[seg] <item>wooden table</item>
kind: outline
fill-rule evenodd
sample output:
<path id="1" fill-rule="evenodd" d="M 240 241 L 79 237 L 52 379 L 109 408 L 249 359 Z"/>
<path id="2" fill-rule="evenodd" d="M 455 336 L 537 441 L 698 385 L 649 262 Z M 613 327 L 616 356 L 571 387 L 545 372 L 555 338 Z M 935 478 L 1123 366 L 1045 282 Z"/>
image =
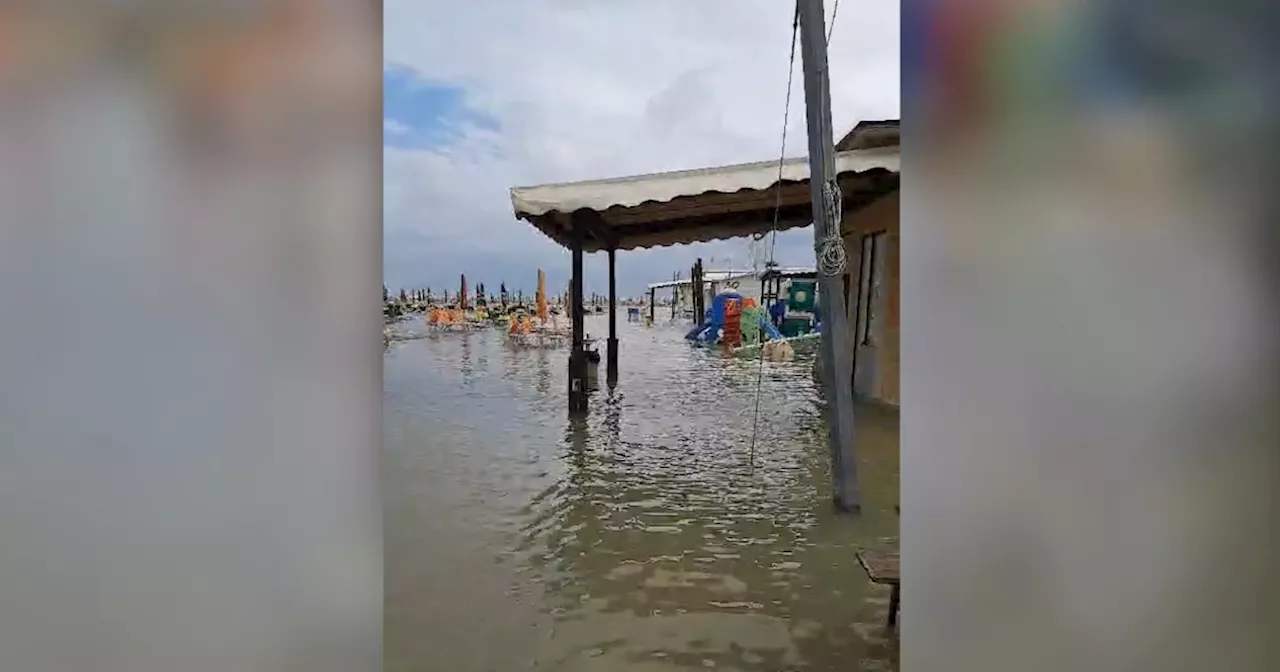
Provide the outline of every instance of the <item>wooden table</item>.
<path id="1" fill-rule="evenodd" d="M 900 603 L 900 559 L 898 550 L 889 551 L 864 549 L 857 552 L 856 557 L 872 582 L 883 585 L 890 585 L 892 589 L 886 629 L 892 632 L 896 627 L 897 619 Z"/>

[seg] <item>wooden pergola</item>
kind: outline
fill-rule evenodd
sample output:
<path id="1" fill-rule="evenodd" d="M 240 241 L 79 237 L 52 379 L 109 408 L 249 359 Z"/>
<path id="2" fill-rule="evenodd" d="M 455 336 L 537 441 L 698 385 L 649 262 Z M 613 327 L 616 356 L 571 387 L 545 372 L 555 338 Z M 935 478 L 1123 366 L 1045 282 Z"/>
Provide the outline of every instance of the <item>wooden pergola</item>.
<path id="1" fill-rule="evenodd" d="M 771 161 L 592 181 L 511 188 L 514 216 L 528 222 L 572 253 L 572 278 L 570 296 L 572 342 L 569 359 L 569 408 L 574 413 L 587 411 L 586 354 L 584 349 L 583 254 L 607 251 L 609 262 L 609 321 L 607 379 L 611 386 L 618 380 L 615 255 L 617 251 L 702 242 L 769 233 L 776 226 L 778 231 L 809 226 L 812 222 L 808 159 L 800 158 L 781 162 Z M 898 188 L 899 154 L 896 139 L 898 122 L 871 122 L 874 132 L 885 134 L 885 124 L 892 124 L 893 145 L 873 140 L 858 148 L 837 152 L 836 167 L 845 216 Z M 853 141 L 865 126 L 861 125 L 840 142 L 857 146 Z"/>

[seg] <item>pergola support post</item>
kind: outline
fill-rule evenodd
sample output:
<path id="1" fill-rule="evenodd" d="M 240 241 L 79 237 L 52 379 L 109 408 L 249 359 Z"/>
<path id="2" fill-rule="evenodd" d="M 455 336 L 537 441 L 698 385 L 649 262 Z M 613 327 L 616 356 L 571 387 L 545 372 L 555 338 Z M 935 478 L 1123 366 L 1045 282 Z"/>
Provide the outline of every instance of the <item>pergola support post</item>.
<path id="1" fill-rule="evenodd" d="M 609 329 L 607 358 L 607 383 L 611 386 L 616 385 L 618 378 L 618 345 L 616 315 L 616 267 L 615 262 L 616 250 L 611 246 L 607 251 L 608 257 L 609 289 L 608 299 Z"/>
<path id="2" fill-rule="evenodd" d="M 588 406 L 587 362 L 584 340 L 583 269 L 583 232 L 576 214 L 570 219 L 570 230 L 572 261 L 572 275 L 570 291 L 571 343 L 568 361 L 568 391 L 569 411 L 571 415 L 587 414 Z"/>

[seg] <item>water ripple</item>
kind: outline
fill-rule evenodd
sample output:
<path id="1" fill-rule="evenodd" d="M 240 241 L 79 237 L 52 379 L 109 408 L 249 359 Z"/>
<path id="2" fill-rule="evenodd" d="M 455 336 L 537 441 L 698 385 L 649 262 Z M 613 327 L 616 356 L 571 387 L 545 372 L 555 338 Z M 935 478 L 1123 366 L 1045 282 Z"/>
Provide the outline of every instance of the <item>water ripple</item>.
<path id="1" fill-rule="evenodd" d="M 647 328 L 623 323 L 619 387 L 593 391 L 589 417 L 567 421 L 565 352 L 507 349 L 501 332 L 434 335 L 401 324 L 385 359 L 385 423 L 388 669 L 555 669 L 648 670 L 713 665 L 727 670 L 850 669 L 861 661 L 896 660 L 892 645 L 875 630 L 884 610 L 855 563 L 853 549 L 896 534 L 897 418 L 863 408 L 857 413 L 865 512 L 859 519 L 832 513 L 821 397 L 811 378 L 812 358 L 780 364 L 740 360 L 684 344 L 678 328 Z M 754 457 L 749 450 L 758 383 L 760 390 L 760 420 Z M 587 331 L 604 333 L 603 318 L 592 317 Z M 500 632 L 504 647 L 490 646 Z"/>

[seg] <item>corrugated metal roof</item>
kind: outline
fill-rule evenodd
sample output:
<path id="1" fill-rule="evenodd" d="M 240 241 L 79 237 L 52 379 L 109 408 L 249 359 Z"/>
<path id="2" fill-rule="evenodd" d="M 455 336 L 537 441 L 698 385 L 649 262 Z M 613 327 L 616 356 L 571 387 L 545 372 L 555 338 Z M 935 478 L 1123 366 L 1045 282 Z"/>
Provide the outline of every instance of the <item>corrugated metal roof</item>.
<path id="1" fill-rule="evenodd" d="M 896 147 L 900 145 L 900 120 L 865 121 L 860 122 L 852 129 L 837 143 L 835 148 L 837 152 L 892 146 Z"/>
<path id="2" fill-rule="evenodd" d="M 772 161 L 581 182 L 512 188 L 511 197 L 515 216 L 531 223 L 561 245 L 570 247 L 571 213 L 578 212 L 584 231 L 583 251 L 591 252 L 606 249 L 611 245 L 620 250 L 715 240 L 765 232 L 773 228 L 774 208 L 778 206 L 778 230 L 809 225 L 808 159 L 800 158 L 783 162 L 781 186 L 778 181 L 779 163 Z M 899 154 L 898 147 L 881 147 L 837 153 L 836 166 L 847 209 L 855 208 L 898 187 Z"/>
<path id="3" fill-rule="evenodd" d="M 704 279 L 707 283 L 746 277 L 760 277 L 754 270 L 745 270 L 743 271 L 704 271 Z M 784 267 L 772 269 L 784 277 L 795 276 L 816 275 L 816 269 L 812 267 Z M 646 289 L 657 289 L 691 284 L 691 279 L 687 278 L 653 283 L 646 285 Z"/>
<path id="4" fill-rule="evenodd" d="M 777 274 L 785 277 L 790 276 L 816 275 L 817 271 L 816 267 L 777 267 L 770 270 Z"/>
<path id="5" fill-rule="evenodd" d="M 704 282 L 719 282 L 731 279 L 751 276 L 755 276 L 755 271 L 751 270 L 717 270 L 713 271 L 704 271 L 703 276 Z M 683 278 L 679 279 L 648 284 L 645 289 L 652 289 L 688 285 L 693 281 L 689 278 Z"/>
<path id="6" fill-rule="evenodd" d="M 779 161 L 765 161 L 752 163 L 590 181 L 511 188 L 511 197 L 516 217 L 544 215 L 551 212 L 568 213 L 581 209 L 600 211 L 618 207 L 627 208 L 649 203 L 667 203 L 677 198 L 713 193 L 730 194 L 746 190 L 764 190 L 778 183 Z M 897 173 L 899 165 L 899 150 L 895 147 L 837 153 L 836 161 L 837 173 L 860 173 L 879 168 Z M 786 160 L 782 167 L 782 182 L 808 181 L 809 173 L 808 158 Z"/>

